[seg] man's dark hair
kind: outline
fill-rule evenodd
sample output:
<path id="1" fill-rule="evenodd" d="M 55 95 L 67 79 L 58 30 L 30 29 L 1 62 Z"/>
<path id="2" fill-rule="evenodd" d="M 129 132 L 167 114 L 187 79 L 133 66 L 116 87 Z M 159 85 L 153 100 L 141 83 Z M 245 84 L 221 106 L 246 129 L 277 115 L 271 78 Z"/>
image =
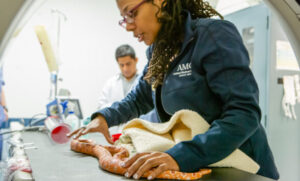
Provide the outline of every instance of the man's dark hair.
<path id="1" fill-rule="evenodd" d="M 122 57 L 129 56 L 134 59 L 136 58 L 134 49 L 129 45 L 127 44 L 125 44 L 120 46 L 116 49 L 115 56 L 116 60 L 118 60 L 118 58 Z"/>

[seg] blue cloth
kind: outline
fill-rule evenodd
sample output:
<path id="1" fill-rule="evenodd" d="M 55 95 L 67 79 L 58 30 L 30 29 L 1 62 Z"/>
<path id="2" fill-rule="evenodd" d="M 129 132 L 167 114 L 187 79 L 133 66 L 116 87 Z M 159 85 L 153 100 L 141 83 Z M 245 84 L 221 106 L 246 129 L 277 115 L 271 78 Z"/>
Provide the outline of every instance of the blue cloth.
<path id="1" fill-rule="evenodd" d="M 161 122 L 159 118 L 158 119 L 158 115 L 157 115 L 155 110 L 153 110 L 151 111 L 146 114 L 140 116 L 139 118 L 145 120 L 150 121 L 148 122 L 159 123 Z"/>
<path id="2" fill-rule="evenodd" d="M 1 99 L 2 87 L 4 85 L 3 74 L 3 70 L 4 69 L 0 68 L 0 101 L 1 103 Z M 1 128 L 2 123 L 5 119 L 4 111 L 2 105 L 0 104 L 0 130 Z"/>
<path id="3" fill-rule="evenodd" d="M 1 131 L 1 126 L 3 122 L 5 119 L 4 111 L 2 106 L 0 104 L 0 129 Z M 2 85 L 4 84 L 3 79 L 3 72 L 1 67 L 0 69 L 0 103 L 1 101 Z M 2 153 L 3 137 L 4 136 L 0 135 L 0 162 L 2 158 Z"/>
<path id="4" fill-rule="evenodd" d="M 275 165 L 273 156 L 268 144 L 265 131 L 260 123 L 261 115 L 258 98 L 259 94 L 258 87 L 253 75 L 249 67 L 249 57 L 247 51 L 237 30 L 233 24 L 225 20 L 205 19 L 191 19 L 190 14 L 187 12 L 187 18 L 185 22 L 185 35 L 183 44 L 179 55 L 173 60 L 165 77 L 163 85 L 152 91 L 151 86 L 141 78 L 138 85 L 122 101 L 114 103 L 111 107 L 100 110 L 92 115 L 92 120 L 99 114 L 103 115 L 106 119 L 110 127 L 127 121 L 149 111 L 154 107 L 162 122 L 168 121 L 171 115 L 182 109 L 187 109 L 192 110 L 200 114 L 211 126 L 209 130 L 204 134 L 200 134 L 196 136 L 190 141 L 185 141 L 177 144 L 166 152 L 174 158 L 183 172 L 193 172 L 198 170 L 203 167 L 221 160 L 238 148 L 240 149 L 258 163 L 260 167 L 258 174 L 275 179 L 279 179 L 279 174 Z M 154 44 L 147 51 L 147 57 L 150 59 Z M 145 75 L 147 69 L 146 67 L 143 73 Z"/>
<path id="5" fill-rule="evenodd" d="M 3 137 L 4 136 L 0 135 L 0 161 L 2 160 L 2 156 L 3 142 Z"/>
<path id="6" fill-rule="evenodd" d="M 3 78 L 3 70 L 4 69 L 0 68 L 0 96 L 2 91 L 2 86 L 5 84 Z M 0 103 L 1 101 L 1 95 L 0 97 Z"/>

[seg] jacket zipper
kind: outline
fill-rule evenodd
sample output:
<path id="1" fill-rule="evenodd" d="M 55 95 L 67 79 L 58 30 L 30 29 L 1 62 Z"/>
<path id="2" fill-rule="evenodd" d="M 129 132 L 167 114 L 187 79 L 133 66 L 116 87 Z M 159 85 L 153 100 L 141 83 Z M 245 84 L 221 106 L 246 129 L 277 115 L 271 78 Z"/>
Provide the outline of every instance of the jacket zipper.
<path id="1" fill-rule="evenodd" d="M 193 39 L 194 41 L 194 37 L 193 37 L 190 39 L 189 40 L 186 45 L 182 50 L 179 55 L 175 57 L 173 61 L 172 60 L 171 65 L 173 62 L 173 65 L 169 67 L 168 71 L 166 72 L 168 73 L 165 73 L 162 86 L 161 87 L 160 95 L 161 103 L 163 110 L 164 111 L 168 114 L 171 115 L 173 115 L 168 112 L 167 111 L 164 107 L 163 101 L 162 99 L 162 95 L 164 86 L 163 86 L 167 77 L 167 76 L 175 65 L 177 65 L 177 63 L 175 63 L 177 59 L 181 56 L 186 49 L 186 48 L 190 43 Z"/>

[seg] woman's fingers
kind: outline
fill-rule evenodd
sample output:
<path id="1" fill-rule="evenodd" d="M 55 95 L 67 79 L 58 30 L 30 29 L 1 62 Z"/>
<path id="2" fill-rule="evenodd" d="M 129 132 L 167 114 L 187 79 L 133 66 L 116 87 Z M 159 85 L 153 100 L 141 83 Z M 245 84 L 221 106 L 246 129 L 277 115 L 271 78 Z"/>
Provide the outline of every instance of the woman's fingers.
<path id="1" fill-rule="evenodd" d="M 147 178 L 148 180 L 152 180 L 162 173 L 163 172 L 168 170 L 168 167 L 166 163 L 162 163 L 164 164 L 160 164 L 157 168 L 151 170 L 153 171 Z"/>
<path id="2" fill-rule="evenodd" d="M 144 175 L 147 172 L 151 170 L 151 174 L 148 177 L 149 181 L 155 178 L 164 171 L 169 170 L 179 171 L 179 167 L 177 163 L 169 154 L 161 152 L 152 152 L 144 153 L 146 152 L 142 153 L 139 153 L 135 155 L 129 159 L 123 162 L 122 167 L 128 168 L 126 173 L 125 174 L 126 177 L 131 177 L 132 175 L 134 179 L 138 179 Z"/>
<path id="3" fill-rule="evenodd" d="M 137 154 L 130 159 L 129 159 L 125 162 L 124 167 L 130 167 L 127 169 L 127 173 L 125 173 L 126 178 L 127 177 L 130 177 L 134 175 L 137 171 L 144 163 L 145 161 L 151 157 L 152 156 L 148 153 L 139 153 Z"/>
<path id="4" fill-rule="evenodd" d="M 144 153 L 138 153 L 133 156 L 127 160 L 123 162 L 123 164 L 121 166 L 126 168 L 130 166 L 138 159 L 143 156 L 150 153 L 144 152 L 142 152 Z"/>
<path id="5" fill-rule="evenodd" d="M 74 135 L 75 135 L 74 139 L 78 139 L 80 136 L 93 132 L 99 132 L 103 134 L 106 139 L 108 143 L 112 144 L 114 143 L 111 137 L 109 132 L 107 123 L 104 117 L 100 116 L 98 116 L 98 117 L 91 121 L 86 127 L 82 127 L 68 134 L 67 133 L 67 137 L 71 137 Z"/>
<path id="6" fill-rule="evenodd" d="M 77 129 L 72 132 L 67 134 L 66 136 L 70 138 L 71 137 L 76 134 L 80 131 L 82 130 L 82 128 L 78 128 L 80 129 Z"/>
<path id="7" fill-rule="evenodd" d="M 95 132 L 97 131 L 94 127 L 98 125 L 94 123 L 96 122 L 94 122 L 93 121 L 88 124 L 88 125 L 75 130 L 76 131 L 70 132 L 72 133 L 67 134 L 67 137 L 71 137 L 74 135 L 76 136 L 73 138 L 77 139 L 81 136 L 91 132 Z"/>
<path id="8" fill-rule="evenodd" d="M 166 165 L 164 164 L 163 164 L 163 160 L 159 157 L 153 157 L 153 156 L 151 157 L 150 155 L 149 159 L 148 159 L 141 165 L 133 176 L 134 179 L 138 179 L 145 173 L 150 170 L 154 170 L 152 169 L 157 167 L 159 168 L 162 165 Z M 161 170 L 161 169 L 162 168 L 158 169 Z M 164 167 L 166 166 L 162 166 Z"/>
<path id="9" fill-rule="evenodd" d="M 81 136 L 86 134 L 83 134 L 83 131 L 87 129 L 84 127 L 80 128 L 80 129 L 75 136 L 74 139 L 77 139 Z"/>

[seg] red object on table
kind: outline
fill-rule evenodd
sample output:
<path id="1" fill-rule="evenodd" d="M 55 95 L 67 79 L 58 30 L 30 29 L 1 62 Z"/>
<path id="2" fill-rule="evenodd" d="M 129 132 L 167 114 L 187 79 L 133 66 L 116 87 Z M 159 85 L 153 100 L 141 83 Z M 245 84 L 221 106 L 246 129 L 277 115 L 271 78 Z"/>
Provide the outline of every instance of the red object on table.
<path id="1" fill-rule="evenodd" d="M 113 142 L 117 141 L 120 137 L 122 134 L 123 133 L 116 133 L 118 134 L 113 134 L 112 137 Z"/>

